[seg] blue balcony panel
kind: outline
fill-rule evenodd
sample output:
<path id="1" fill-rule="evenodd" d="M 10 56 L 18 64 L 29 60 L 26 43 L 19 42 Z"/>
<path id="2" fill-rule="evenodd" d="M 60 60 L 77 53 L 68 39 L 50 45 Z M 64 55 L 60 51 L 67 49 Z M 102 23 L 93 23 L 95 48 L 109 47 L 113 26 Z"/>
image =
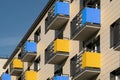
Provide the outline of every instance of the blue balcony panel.
<path id="1" fill-rule="evenodd" d="M 53 6 L 52 6 L 48 12 L 48 17 L 46 19 L 45 23 L 45 27 L 46 31 L 50 30 L 48 29 L 57 30 L 61 28 L 65 26 L 64 25 L 68 22 L 70 13 L 70 3 L 68 2 L 64 2 L 59 1 L 55 2 Z"/>
<path id="2" fill-rule="evenodd" d="M 83 9 L 82 12 L 82 25 L 85 25 L 85 23 L 91 23 L 100 24 L 100 17 L 101 19 L 100 13 L 100 9 L 90 8 L 87 7 Z"/>
<path id="3" fill-rule="evenodd" d="M 69 2 L 57 2 L 55 3 L 54 12 L 54 16 L 59 15 L 59 14 L 62 15 L 68 15 L 69 17 L 70 10 L 69 12 L 70 8 L 69 10 L 70 6 L 69 8 Z"/>
<path id="4" fill-rule="evenodd" d="M 2 80 L 11 80 L 11 78 L 10 74 L 4 73 L 3 73 L 1 77 Z"/>
<path id="5" fill-rule="evenodd" d="M 37 46 L 36 42 L 28 41 L 27 40 L 24 46 L 24 50 L 25 51 L 21 52 L 21 57 L 22 61 L 26 62 L 30 62 L 34 60 L 37 54 Z"/>
<path id="6" fill-rule="evenodd" d="M 25 52 L 31 52 L 36 53 L 37 51 L 37 47 L 36 49 L 37 45 L 36 47 L 36 42 L 31 42 L 27 41 L 25 44 L 25 45 L 24 49 L 25 47 Z"/>
<path id="7" fill-rule="evenodd" d="M 75 40 L 78 40 L 85 41 L 89 39 L 95 35 L 97 34 L 100 29 L 100 27 L 101 21 L 100 23 L 101 19 L 100 21 L 101 18 L 100 13 L 100 9 L 93 8 L 85 7 L 83 10 L 78 13 L 72 21 L 71 24 L 71 38 Z"/>
<path id="8" fill-rule="evenodd" d="M 69 77 L 67 76 L 56 76 L 55 75 L 54 80 L 69 80 Z"/>

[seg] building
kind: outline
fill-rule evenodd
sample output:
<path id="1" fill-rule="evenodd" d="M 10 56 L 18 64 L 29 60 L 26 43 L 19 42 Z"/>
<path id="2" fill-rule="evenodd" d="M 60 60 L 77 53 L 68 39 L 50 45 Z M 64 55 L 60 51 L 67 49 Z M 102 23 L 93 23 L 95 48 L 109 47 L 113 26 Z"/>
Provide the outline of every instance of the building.
<path id="1" fill-rule="evenodd" d="M 57 0 L 59 1 L 54 0 L 50 0 L 31 27 L 18 45 L 11 56 L 4 65 L 3 68 L 7 70 L 5 72 L 2 76 L 1 74 L 2 80 L 58 80 L 120 80 L 120 9 L 120 0 Z"/>
<path id="2" fill-rule="evenodd" d="M 5 63 L 7 60 L 7 58 L 2 56 L 1 58 L 0 56 L 0 75 L 4 74 L 2 73 L 6 71 L 6 69 L 3 69 L 3 67 Z M 1 76 L 0 79 L 1 80 Z"/>
<path id="3" fill-rule="evenodd" d="M 7 58 L 5 58 L 1 57 L 0 60 L 0 71 L 1 69 L 0 76 L 5 70 L 2 68 L 3 66 L 7 60 Z"/>

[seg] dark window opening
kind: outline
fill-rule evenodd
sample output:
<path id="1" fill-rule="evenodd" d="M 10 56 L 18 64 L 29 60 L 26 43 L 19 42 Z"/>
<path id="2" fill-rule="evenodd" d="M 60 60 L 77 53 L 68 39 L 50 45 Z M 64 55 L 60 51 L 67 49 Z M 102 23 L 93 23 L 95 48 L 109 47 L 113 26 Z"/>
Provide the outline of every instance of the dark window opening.
<path id="1" fill-rule="evenodd" d="M 120 68 L 119 68 L 115 70 L 110 73 L 110 80 L 120 80 Z"/>
<path id="2" fill-rule="evenodd" d="M 55 30 L 55 38 L 58 39 L 56 38 L 60 39 L 63 39 L 63 30 Z"/>
<path id="3" fill-rule="evenodd" d="M 34 40 L 37 44 L 39 42 L 41 38 L 40 39 L 41 28 L 42 27 L 38 28 L 36 32 L 34 34 Z"/>
<path id="4" fill-rule="evenodd" d="M 59 76 L 63 75 L 63 69 L 61 65 L 55 65 L 55 69 L 54 76 Z"/>
<path id="5" fill-rule="evenodd" d="M 91 52 L 96 52 L 100 53 L 100 36 L 98 36 L 98 37 L 91 40 L 87 42 L 82 42 L 84 43 L 80 44 L 82 46 L 82 50 L 81 51 L 83 50 Z"/>
<path id="6" fill-rule="evenodd" d="M 18 59 L 21 59 L 22 55 L 22 53 L 21 51 L 18 55 Z"/>
<path id="7" fill-rule="evenodd" d="M 120 18 L 114 22 L 110 27 L 110 47 L 116 47 L 120 45 Z"/>
<path id="8" fill-rule="evenodd" d="M 76 67 L 77 55 L 75 55 L 70 61 L 70 75 L 73 76 L 76 74 Z"/>
<path id="9" fill-rule="evenodd" d="M 7 69 L 5 73 L 9 73 L 9 69 Z"/>
<path id="10" fill-rule="evenodd" d="M 35 71 L 39 71 L 40 69 L 40 55 L 34 62 L 34 69 Z"/>
<path id="11" fill-rule="evenodd" d="M 47 30 L 48 25 L 48 21 L 51 19 L 48 18 L 50 17 L 46 17 L 45 22 L 45 35 L 48 31 L 48 28 Z M 50 12 L 48 12 L 48 16 L 51 14 L 50 13 Z"/>
<path id="12" fill-rule="evenodd" d="M 100 9 L 100 0 L 80 0 L 80 4 L 82 6 L 80 6 L 82 10 L 85 6 L 86 7 L 95 8 Z"/>
<path id="13" fill-rule="evenodd" d="M 22 77 L 19 77 L 18 80 L 22 80 Z"/>
<path id="14" fill-rule="evenodd" d="M 53 80 L 51 78 L 47 78 L 47 80 Z"/>

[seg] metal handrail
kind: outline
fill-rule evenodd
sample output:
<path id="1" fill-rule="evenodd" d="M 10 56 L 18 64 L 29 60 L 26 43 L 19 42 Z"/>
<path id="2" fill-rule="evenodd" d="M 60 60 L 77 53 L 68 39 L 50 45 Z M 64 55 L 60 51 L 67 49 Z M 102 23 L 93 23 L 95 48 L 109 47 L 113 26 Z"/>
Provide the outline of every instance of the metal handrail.
<path id="1" fill-rule="evenodd" d="M 85 48 L 81 51 L 79 52 L 81 53 L 77 54 L 77 58 L 75 64 L 75 70 L 74 75 L 78 74 L 79 73 L 84 71 L 85 70 L 81 68 L 82 64 L 82 54 L 85 52 L 97 52 L 95 51 L 99 52 L 97 50 L 93 50 Z"/>
<path id="2" fill-rule="evenodd" d="M 82 26 L 82 14 L 81 16 L 82 10 L 80 10 L 78 14 L 74 17 L 71 23 L 71 32 L 72 32 L 71 36 L 74 36 L 77 32 L 81 30 Z"/>
<path id="3" fill-rule="evenodd" d="M 45 54 L 46 58 L 46 62 L 47 61 L 53 57 L 54 55 L 54 41 L 52 41 L 49 46 L 48 46 L 46 50 L 48 51 L 45 52 L 46 56 Z"/>

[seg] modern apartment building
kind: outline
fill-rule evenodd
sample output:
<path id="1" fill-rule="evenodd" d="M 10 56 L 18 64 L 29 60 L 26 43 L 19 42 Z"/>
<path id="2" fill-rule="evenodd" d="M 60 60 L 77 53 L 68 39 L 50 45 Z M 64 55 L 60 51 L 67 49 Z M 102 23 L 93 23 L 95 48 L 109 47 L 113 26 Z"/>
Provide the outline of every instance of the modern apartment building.
<path id="1" fill-rule="evenodd" d="M 7 60 L 8 59 L 4 57 L 0 57 L 0 76 L 5 70 L 6 72 L 6 70 L 2 68 Z"/>
<path id="2" fill-rule="evenodd" d="M 36 20 L 26 34 L 20 42 L 16 48 L 13 53 L 4 65 L 3 68 L 7 70 L 1 75 L 1 80 L 120 80 L 120 9 L 120 0 L 49 0 L 48 4 L 46 6 L 42 11 Z"/>

